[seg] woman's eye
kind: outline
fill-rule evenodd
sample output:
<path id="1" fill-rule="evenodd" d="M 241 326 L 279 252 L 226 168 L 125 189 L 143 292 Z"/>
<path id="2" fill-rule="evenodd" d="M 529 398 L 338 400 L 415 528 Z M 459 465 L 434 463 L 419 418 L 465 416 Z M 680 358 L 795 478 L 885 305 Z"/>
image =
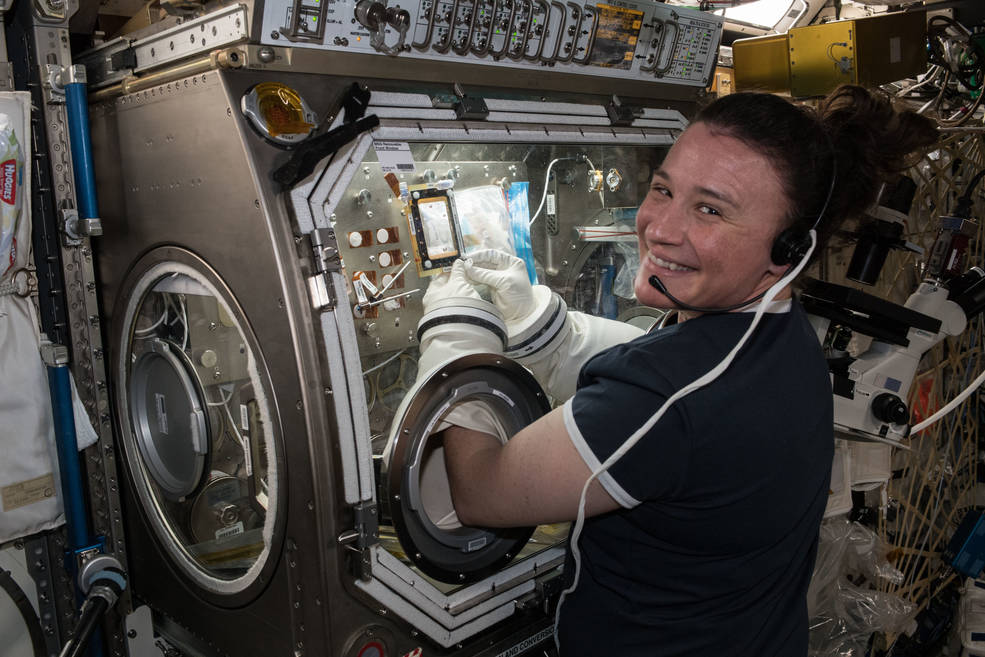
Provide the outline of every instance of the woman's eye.
<path id="1" fill-rule="evenodd" d="M 651 191 L 660 194 L 664 196 L 671 196 L 670 191 L 665 187 L 658 185 L 651 186 Z"/>

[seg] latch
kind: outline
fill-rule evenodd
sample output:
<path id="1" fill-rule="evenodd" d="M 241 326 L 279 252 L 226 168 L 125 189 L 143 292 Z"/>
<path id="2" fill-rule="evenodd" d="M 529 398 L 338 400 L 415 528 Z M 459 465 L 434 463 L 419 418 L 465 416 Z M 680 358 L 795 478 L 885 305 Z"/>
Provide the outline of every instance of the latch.
<path id="1" fill-rule="evenodd" d="M 622 103 L 616 95 L 612 99 L 605 107 L 611 125 L 617 127 L 626 127 L 631 126 L 634 121 L 642 116 L 643 112 L 642 108 L 637 107 Z"/>
<path id="2" fill-rule="evenodd" d="M 484 119 L 488 116 L 489 112 L 488 108 L 482 97 L 467 95 L 459 84 L 455 83 L 454 89 L 458 99 L 454 106 L 456 117 L 460 120 L 480 120 Z"/>
<path id="3" fill-rule="evenodd" d="M 136 51 L 131 46 L 125 49 L 111 54 L 110 58 L 111 66 L 111 70 L 114 72 L 126 70 L 132 71 L 137 65 Z"/>

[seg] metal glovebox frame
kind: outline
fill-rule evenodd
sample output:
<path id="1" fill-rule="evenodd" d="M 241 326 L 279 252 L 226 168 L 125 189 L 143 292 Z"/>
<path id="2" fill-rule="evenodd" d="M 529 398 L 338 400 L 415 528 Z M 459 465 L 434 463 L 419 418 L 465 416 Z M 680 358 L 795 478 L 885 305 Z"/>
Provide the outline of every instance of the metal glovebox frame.
<path id="1" fill-rule="evenodd" d="M 381 116 L 381 125 L 337 152 L 322 168 L 289 192 L 294 214 L 302 233 L 336 229 L 336 212 L 346 200 L 345 193 L 375 141 L 393 142 L 416 141 L 451 143 L 492 142 L 498 144 L 604 144 L 669 146 L 687 123 L 677 111 L 646 109 L 630 128 L 610 127 L 602 105 L 486 100 L 490 110 L 489 123 L 457 121 L 452 110 L 434 109 L 427 95 L 404 93 L 375 93 L 367 112 Z M 356 585 L 443 646 L 449 646 L 513 613 L 516 598 L 534 590 L 536 575 L 560 563 L 562 549 L 552 549 L 447 595 L 439 591 L 378 545 L 369 545 L 369 576 L 356 581 Z M 337 407 L 338 414 L 351 409 L 357 446 L 340 449 L 348 502 L 363 490 L 361 484 L 372 476 L 372 463 L 360 447 L 359 431 L 366 431 L 368 411 L 362 385 L 351 387 L 348 408 Z M 354 334 L 346 323 L 339 327 L 343 340 L 343 356 L 358 363 L 359 355 Z M 326 272 L 338 300 L 347 300 L 344 278 L 337 272 Z M 330 252 L 339 253 L 336 241 Z M 347 310 L 347 301 L 337 302 Z M 455 613 L 463 607 L 468 613 Z"/>
<path id="2" fill-rule="evenodd" d="M 427 653 L 494 656 L 548 637 L 552 620 L 543 608 L 545 581 L 557 576 L 564 548 L 557 545 L 458 588 L 439 587 L 381 546 L 376 535 L 378 491 L 358 342 L 345 278 L 330 256 L 335 240 L 332 214 L 374 140 L 467 143 L 669 146 L 687 123 L 678 111 L 647 107 L 628 127 L 611 127 L 603 104 L 488 99 L 490 114 L 485 121 L 461 121 L 452 110 L 435 109 L 428 96 L 374 88 L 368 113 L 379 116 L 382 123 L 319 164 L 314 173 L 286 192 L 269 175 L 290 153 L 263 140 L 238 111 L 240 97 L 258 82 L 274 79 L 300 91 L 315 111 L 323 117 L 353 80 L 325 76 L 241 70 L 201 74 L 93 105 L 90 111 L 105 234 L 95 247 L 102 303 L 112 327 L 111 362 L 125 364 L 122 340 L 134 279 L 152 262 L 174 263 L 198 271 L 223 297 L 250 339 L 265 390 L 272 441 L 272 477 L 279 489 L 265 563 L 240 586 L 211 588 L 174 554 L 140 492 L 132 453 L 123 485 L 134 597 L 153 608 L 158 626 L 193 652 L 236 655 L 327 654 L 354 657 L 375 640 L 397 656 L 427 645 Z M 117 431 L 128 432 L 124 368 L 115 374 Z"/>

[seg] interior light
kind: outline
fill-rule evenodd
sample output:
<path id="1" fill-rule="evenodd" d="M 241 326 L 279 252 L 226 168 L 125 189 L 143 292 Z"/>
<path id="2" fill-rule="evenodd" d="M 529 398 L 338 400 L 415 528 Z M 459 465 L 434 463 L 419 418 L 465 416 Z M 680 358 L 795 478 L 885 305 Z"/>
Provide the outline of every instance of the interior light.
<path id="1" fill-rule="evenodd" d="M 767 29 L 772 29 L 791 9 L 798 0 L 755 0 L 755 1 L 718 11 L 729 20 Z"/>

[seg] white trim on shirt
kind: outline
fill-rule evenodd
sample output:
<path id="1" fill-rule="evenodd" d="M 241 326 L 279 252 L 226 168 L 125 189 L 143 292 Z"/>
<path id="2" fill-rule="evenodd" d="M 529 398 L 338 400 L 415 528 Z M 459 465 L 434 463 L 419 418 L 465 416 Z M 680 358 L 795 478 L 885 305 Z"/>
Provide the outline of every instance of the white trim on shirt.
<path id="1" fill-rule="evenodd" d="M 602 464 L 584 438 L 577 425 L 573 416 L 572 399 L 570 398 L 563 404 L 563 418 L 566 430 L 573 444 L 585 463 L 592 472 L 596 472 Z M 630 509 L 642 503 L 636 499 L 621 486 L 607 470 L 598 476 L 598 480 L 609 495 L 619 504 L 626 509 Z"/>
<path id="2" fill-rule="evenodd" d="M 772 301 L 763 312 L 773 314 L 777 314 L 790 313 L 792 306 L 792 298 L 787 298 L 785 299 Z M 759 304 L 758 303 L 738 311 L 745 313 L 755 312 Z"/>

